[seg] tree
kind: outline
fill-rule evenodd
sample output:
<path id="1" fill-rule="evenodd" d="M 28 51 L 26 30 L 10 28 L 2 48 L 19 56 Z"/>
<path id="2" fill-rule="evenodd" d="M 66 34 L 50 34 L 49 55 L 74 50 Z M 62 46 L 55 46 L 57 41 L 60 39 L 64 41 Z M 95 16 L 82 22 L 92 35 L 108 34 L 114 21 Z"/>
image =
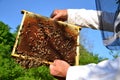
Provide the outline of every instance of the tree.
<path id="1" fill-rule="evenodd" d="M 9 55 L 14 43 L 15 37 L 14 38 L 11 32 L 10 34 L 10 28 L 7 26 L 9 25 L 7 25 L 2 22 L 0 22 L 0 53 L 2 56 L 3 57 L 7 57 L 8 53 Z"/>
<path id="2" fill-rule="evenodd" d="M 81 44 L 80 49 L 80 62 L 79 60 L 80 64 L 82 64 L 83 65 L 91 63 L 97 63 L 105 59 L 102 58 L 100 58 L 99 59 L 98 54 L 94 54 L 89 52 L 85 49 L 84 48 Z"/>

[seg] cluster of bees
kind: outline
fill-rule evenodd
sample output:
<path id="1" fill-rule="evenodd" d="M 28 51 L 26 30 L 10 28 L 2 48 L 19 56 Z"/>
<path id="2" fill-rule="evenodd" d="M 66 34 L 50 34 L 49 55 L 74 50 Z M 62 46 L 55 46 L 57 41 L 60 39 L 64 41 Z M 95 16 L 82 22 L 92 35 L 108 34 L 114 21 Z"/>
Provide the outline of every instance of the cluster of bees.
<path id="1" fill-rule="evenodd" d="M 75 36 L 73 36 L 65 30 L 66 26 L 64 25 L 59 24 L 57 21 L 53 21 L 48 19 L 41 18 L 37 16 L 33 15 L 35 16 L 26 16 L 26 17 L 24 21 L 23 28 L 22 28 L 20 37 L 16 52 L 20 55 L 30 57 L 25 59 L 24 59 L 20 57 L 15 60 L 21 65 L 26 68 L 36 67 L 42 65 L 46 65 L 48 64 L 44 63 L 44 60 L 49 62 L 53 62 L 56 59 L 61 59 L 66 61 L 70 64 L 73 65 L 75 63 L 76 49 L 76 43 Z"/>

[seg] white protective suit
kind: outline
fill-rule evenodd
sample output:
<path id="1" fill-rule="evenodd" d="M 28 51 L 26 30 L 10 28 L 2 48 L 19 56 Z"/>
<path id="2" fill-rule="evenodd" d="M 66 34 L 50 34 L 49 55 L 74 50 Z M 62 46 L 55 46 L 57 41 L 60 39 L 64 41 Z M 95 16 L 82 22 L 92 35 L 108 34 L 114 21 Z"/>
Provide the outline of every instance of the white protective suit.
<path id="1" fill-rule="evenodd" d="M 69 68 L 67 73 L 66 80 L 120 80 L 120 57 L 116 59 L 112 61 L 113 60 L 106 60 L 101 62 L 97 64 L 92 63 L 87 65 L 73 66 L 72 66 Z M 70 9 L 66 10 L 68 11 L 68 23 L 76 24 L 82 26 L 84 26 L 90 28 L 96 29 L 100 29 L 98 15 L 97 16 L 97 11 L 93 10 L 77 9 Z M 112 19 L 113 21 L 112 17 L 113 19 L 113 14 L 108 14 L 106 13 L 105 19 L 105 23 L 108 23 L 105 25 L 111 25 L 112 20 L 111 22 Z M 114 30 L 110 28 L 111 27 L 106 27 L 106 30 L 110 31 Z"/>

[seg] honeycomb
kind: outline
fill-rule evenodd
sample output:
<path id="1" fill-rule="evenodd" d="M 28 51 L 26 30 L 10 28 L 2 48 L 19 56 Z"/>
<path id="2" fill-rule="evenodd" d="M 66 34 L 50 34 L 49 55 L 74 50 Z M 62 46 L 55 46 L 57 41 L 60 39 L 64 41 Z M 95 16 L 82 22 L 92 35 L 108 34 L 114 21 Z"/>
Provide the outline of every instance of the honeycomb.
<path id="1" fill-rule="evenodd" d="M 19 57 L 15 57 L 16 61 L 22 66 L 26 68 L 37 67 L 43 65 L 47 65 L 49 64 L 42 62 L 45 61 L 52 62 L 56 59 L 60 59 L 66 61 L 71 65 L 74 65 L 75 63 L 76 50 L 77 42 L 77 36 L 79 35 L 75 33 L 77 32 L 72 31 L 72 29 L 67 26 L 69 25 L 62 24 L 57 21 L 54 21 L 46 17 L 41 16 L 36 14 L 27 13 L 26 15 L 22 26 L 22 30 L 20 30 L 19 42 L 18 43 L 16 49 L 16 54 L 19 55 L 20 55 Z M 27 56 L 25 57 L 27 58 L 22 58 L 21 56 Z"/>

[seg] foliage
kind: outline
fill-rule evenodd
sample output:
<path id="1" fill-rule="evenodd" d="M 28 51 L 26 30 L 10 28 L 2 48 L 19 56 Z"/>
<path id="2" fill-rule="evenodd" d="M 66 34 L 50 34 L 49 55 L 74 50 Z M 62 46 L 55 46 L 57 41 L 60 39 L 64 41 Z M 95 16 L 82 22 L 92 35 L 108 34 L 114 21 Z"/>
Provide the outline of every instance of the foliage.
<path id="1" fill-rule="evenodd" d="M 101 58 L 99 58 L 97 54 L 90 53 L 85 49 L 84 48 L 81 44 L 80 49 L 80 62 L 79 60 L 80 64 L 85 65 L 83 64 L 95 63 L 99 63 L 97 62 L 104 60 Z"/>
<path id="2" fill-rule="evenodd" d="M 9 29 L 8 25 L 6 25 L 2 22 L 0 22 L 0 53 L 2 56 L 3 57 L 7 57 L 6 54 L 8 54 L 11 50 L 13 46 L 15 38 L 13 37 L 12 33 L 8 32 L 10 31 L 10 27 Z"/>

